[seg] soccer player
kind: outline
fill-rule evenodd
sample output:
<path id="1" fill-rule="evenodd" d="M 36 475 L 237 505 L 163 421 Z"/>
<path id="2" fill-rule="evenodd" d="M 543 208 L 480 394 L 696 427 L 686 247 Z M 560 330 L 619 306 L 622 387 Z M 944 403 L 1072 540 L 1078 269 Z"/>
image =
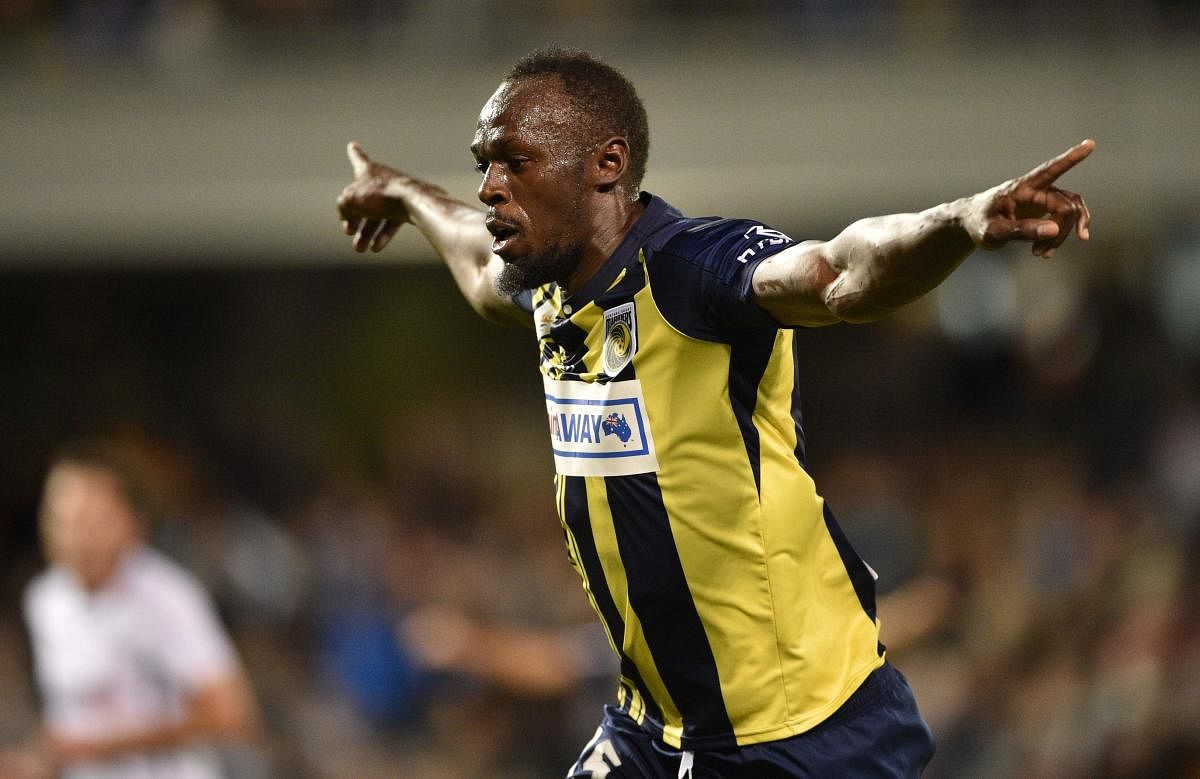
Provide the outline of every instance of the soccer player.
<path id="1" fill-rule="evenodd" d="M 382 249 L 404 222 L 414 224 L 442 257 L 468 302 L 488 319 L 531 323 L 537 337 L 556 475 L 557 505 L 571 560 L 621 662 L 617 697 L 569 777 L 668 777 L 915 776 L 932 756 L 933 743 L 904 678 L 888 662 L 878 634 L 872 570 L 856 555 L 806 472 L 794 368 L 792 328 L 877 320 L 934 288 L 975 249 L 1025 240 L 1039 256 L 1050 257 L 1071 233 L 1088 238 L 1088 211 L 1081 196 L 1054 187 L 1055 180 L 1093 151 L 1090 139 L 1023 175 L 980 193 L 922 211 L 858 220 L 829 241 L 798 241 L 753 219 L 687 218 L 661 198 L 639 190 L 649 147 L 646 113 L 632 86 L 618 71 L 582 52 L 554 49 L 529 55 L 514 66 L 482 109 L 470 147 L 480 170 L 482 212 L 349 146 L 354 179 L 337 200 L 345 231 L 358 251 Z"/>
<path id="2" fill-rule="evenodd" d="M 38 684 L 43 696 L 45 733 L 34 745 L 0 754 L 0 778 L 61 776 L 65 779 L 215 779 L 222 774 L 205 744 L 255 738 L 258 728 L 257 708 L 237 656 L 200 584 L 188 572 L 145 545 L 138 476 L 113 447 L 88 443 L 65 450 L 52 465 L 46 479 L 41 514 L 43 541 L 51 565 L 29 585 L 25 600 Z"/>

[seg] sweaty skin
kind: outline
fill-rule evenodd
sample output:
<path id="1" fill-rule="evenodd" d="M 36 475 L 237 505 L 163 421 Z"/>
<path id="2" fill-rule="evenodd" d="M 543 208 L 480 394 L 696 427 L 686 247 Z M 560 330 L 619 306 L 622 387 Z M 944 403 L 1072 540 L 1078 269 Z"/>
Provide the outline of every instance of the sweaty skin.
<path id="1" fill-rule="evenodd" d="M 1052 186 L 1056 179 L 1090 154 L 1096 144 L 1088 139 L 1029 172 L 978 194 L 912 214 L 899 214 L 858 220 L 829 242 L 810 241 L 788 248 L 757 266 L 752 285 L 758 302 L 785 325 L 821 325 L 839 321 L 864 322 L 877 320 L 935 288 L 978 246 L 993 248 L 1015 240 L 1031 241 L 1033 254 L 1049 258 L 1074 230 L 1081 240 L 1089 239 L 1089 212 L 1081 196 Z"/>

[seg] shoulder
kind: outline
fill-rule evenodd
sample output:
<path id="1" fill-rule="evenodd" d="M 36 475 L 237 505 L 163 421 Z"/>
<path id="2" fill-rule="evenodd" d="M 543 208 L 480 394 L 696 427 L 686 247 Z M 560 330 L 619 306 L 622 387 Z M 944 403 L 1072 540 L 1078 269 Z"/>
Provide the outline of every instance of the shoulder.
<path id="1" fill-rule="evenodd" d="M 154 549 L 144 547 L 133 552 L 126 573 L 128 585 L 142 601 L 172 610 L 183 608 L 206 608 L 209 600 L 208 595 L 195 576 L 178 563 Z"/>
<path id="2" fill-rule="evenodd" d="M 683 219 L 652 237 L 647 246 L 654 254 L 669 256 L 719 278 L 726 283 L 732 283 L 746 266 L 795 243 L 789 236 L 758 221 L 738 218 L 702 217 Z"/>
<path id="3" fill-rule="evenodd" d="M 785 234 L 755 220 L 708 217 L 680 220 L 669 229 L 655 233 L 646 244 L 647 270 L 656 304 L 664 317 L 678 330 L 686 335 L 705 340 L 728 342 L 752 330 L 776 330 L 780 324 L 753 301 L 750 287 L 753 271 L 760 261 L 796 243 Z"/>
<path id="4" fill-rule="evenodd" d="M 127 585 L 140 612 L 141 640 L 147 652 L 160 660 L 171 676 L 178 679 L 189 689 L 198 689 L 236 668 L 238 664 L 236 654 L 211 598 L 198 580 L 182 566 L 155 550 L 143 548 L 131 562 Z"/>
<path id="5" fill-rule="evenodd" d="M 36 619 L 68 604 L 69 600 L 76 595 L 78 588 L 66 571 L 56 566 L 50 566 L 35 576 L 25 588 L 23 605 L 29 618 Z"/>

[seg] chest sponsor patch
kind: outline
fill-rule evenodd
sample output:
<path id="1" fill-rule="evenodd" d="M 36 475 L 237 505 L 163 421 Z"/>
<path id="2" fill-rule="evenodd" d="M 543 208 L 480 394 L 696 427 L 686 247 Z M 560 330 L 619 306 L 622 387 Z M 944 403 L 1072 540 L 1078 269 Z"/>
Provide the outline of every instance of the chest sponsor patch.
<path id="1" fill-rule="evenodd" d="M 557 473 L 571 476 L 616 476 L 655 472 L 659 468 L 639 380 L 599 383 L 561 381 L 543 377 L 551 442 Z"/>

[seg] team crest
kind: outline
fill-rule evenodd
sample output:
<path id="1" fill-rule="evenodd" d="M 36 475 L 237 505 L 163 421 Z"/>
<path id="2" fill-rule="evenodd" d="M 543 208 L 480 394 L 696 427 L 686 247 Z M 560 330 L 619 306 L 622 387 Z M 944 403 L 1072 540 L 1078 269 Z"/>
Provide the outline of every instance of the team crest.
<path id="1" fill-rule="evenodd" d="M 637 348 L 635 305 L 632 301 L 605 311 L 605 335 L 603 343 L 603 365 L 605 373 L 611 377 L 616 377 L 631 361 Z"/>

